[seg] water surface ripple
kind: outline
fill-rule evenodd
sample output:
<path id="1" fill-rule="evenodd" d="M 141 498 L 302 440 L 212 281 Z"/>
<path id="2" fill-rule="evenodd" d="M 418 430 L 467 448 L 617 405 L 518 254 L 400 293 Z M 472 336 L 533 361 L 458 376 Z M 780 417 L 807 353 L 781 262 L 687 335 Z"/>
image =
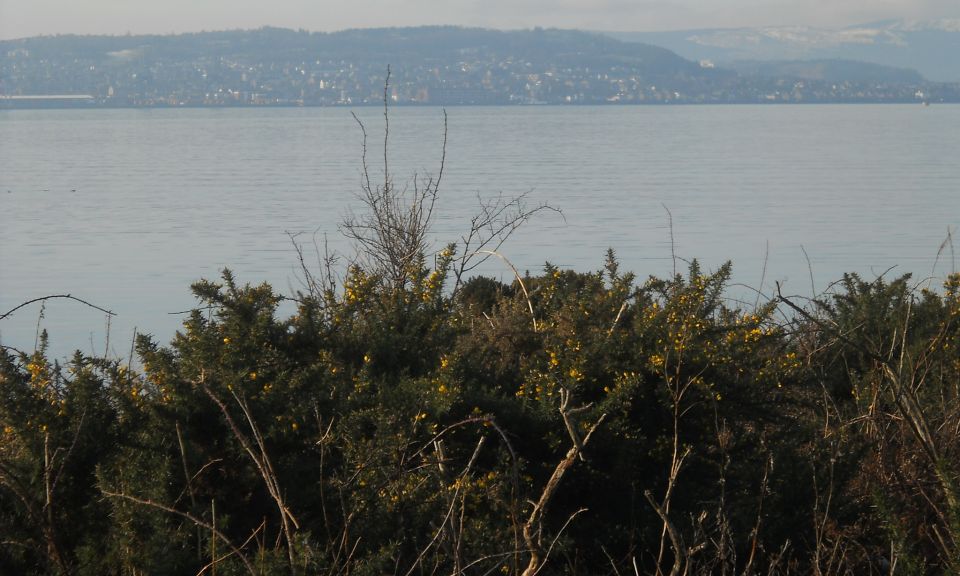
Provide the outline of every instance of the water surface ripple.
<path id="1" fill-rule="evenodd" d="M 674 248 L 681 258 L 699 258 L 708 269 L 733 259 L 736 281 L 759 287 L 766 257 L 765 292 L 778 280 L 794 293 L 810 295 L 810 273 L 801 245 L 809 256 L 817 290 L 849 270 L 870 276 L 888 269 L 942 278 L 952 267 L 950 253 L 936 254 L 948 231 L 960 222 L 960 106 L 801 106 L 593 107 L 462 107 L 449 109 L 449 136 L 440 210 L 435 229 L 438 246 L 461 235 L 481 196 L 529 194 L 530 203 L 546 202 L 563 210 L 564 218 L 548 214 L 529 222 L 503 250 L 521 270 L 539 271 L 545 261 L 580 270 L 600 269 L 606 248 L 615 248 L 625 268 L 642 276 L 669 274 L 673 266 L 666 206 L 672 212 Z M 361 132 L 346 108 L 309 109 L 57 110 L 0 112 L 0 311 L 45 294 L 69 293 L 114 310 L 109 346 L 113 354 L 126 355 L 134 325 L 167 341 L 183 317 L 169 314 L 195 305 L 187 286 L 198 278 L 217 278 L 220 268 L 231 267 L 244 282 L 268 281 L 285 294 L 299 286 L 295 256 L 286 231 L 326 234 L 332 248 L 348 254 L 350 247 L 338 233 L 338 224 L 356 201 L 360 178 Z M 444 128 L 440 108 L 397 108 L 391 111 L 391 168 L 398 180 L 437 172 Z M 105 316 L 69 301 L 49 302 L 41 324 L 50 331 L 57 354 L 76 348 L 101 354 L 107 346 Z M 32 305 L 0 323 L 0 343 L 32 349 L 40 308 Z M 381 178 L 382 109 L 358 108 L 369 135 L 371 176 Z M 507 270 L 492 264 L 484 272 L 508 278 Z"/>

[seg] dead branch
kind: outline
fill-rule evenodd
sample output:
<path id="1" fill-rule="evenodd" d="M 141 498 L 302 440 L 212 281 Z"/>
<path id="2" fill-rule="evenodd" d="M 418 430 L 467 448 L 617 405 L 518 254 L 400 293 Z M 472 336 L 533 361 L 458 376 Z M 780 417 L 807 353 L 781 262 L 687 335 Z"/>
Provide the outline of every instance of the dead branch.
<path id="1" fill-rule="evenodd" d="M 279 479 L 273 468 L 263 440 L 246 404 L 234 392 L 234 397 L 243 411 L 260 450 L 259 456 L 254 450 L 248 438 L 240 429 L 233 419 L 227 407 L 212 391 L 203 380 L 202 376 L 198 383 L 215 404 L 219 407 L 228 425 L 235 436 L 256 466 L 270 495 L 275 502 L 279 512 L 284 536 L 287 541 L 287 548 L 291 570 L 295 570 L 294 545 L 291 524 L 299 530 L 299 524 L 296 519 L 285 504 L 279 483 Z"/>
<path id="2" fill-rule="evenodd" d="M 52 299 L 69 299 L 80 303 L 111 316 L 117 315 L 113 312 L 95 305 L 85 300 L 75 297 L 70 294 L 59 294 L 57 295 L 50 295 L 32 299 L 22 303 L 0 316 L 0 320 L 6 319 L 8 317 L 18 310 L 31 304 L 38 302 L 45 302 Z"/>
<path id="3" fill-rule="evenodd" d="M 671 576 L 679 576 L 684 560 L 689 560 L 687 552 L 683 544 L 682 536 L 670 520 L 666 513 L 655 501 L 650 490 L 645 490 L 644 494 L 646 498 L 663 522 L 670 539 L 672 548 L 674 549 L 674 563 L 671 572 Z"/>
<path id="4" fill-rule="evenodd" d="M 389 168 L 389 124 L 388 95 L 390 72 L 388 67 L 384 88 L 384 112 L 385 122 L 383 146 L 383 184 L 372 184 L 367 161 L 367 132 L 361 120 L 353 113 L 353 117 L 360 127 L 363 136 L 361 191 L 357 198 L 368 208 L 363 216 L 348 215 L 340 227 L 342 233 L 357 244 L 360 255 L 371 270 L 379 274 L 395 288 L 403 287 L 415 271 L 413 267 L 425 254 L 427 247 L 427 236 L 432 224 L 434 210 L 445 166 L 448 128 L 447 112 L 443 111 L 443 132 L 440 164 L 437 176 L 428 178 L 423 184 L 416 173 L 407 185 L 397 189 Z"/>
<path id="5" fill-rule="evenodd" d="M 508 199 L 501 193 L 497 197 L 487 200 L 479 198 L 480 212 L 472 217 L 468 233 L 461 237 L 462 255 L 454 273 L 455 279 L 454 294 L 462 284 L 464 276 L 488 260 L 492 254 L 489 252 L 498 252 L 501 247 L 518 228 L 537 213 L 547 210 L 563 215 L 561 210 L 544 203 L 540 204 L 533 208 L 527 208 L 525 201 L 527 193 Z"/>
<path id="6" fill-rule="evenodd" d="M 522 528 L 522 534 L 530 555 L 528 564 L 521 576 L 534 576 L 539 571 L 546 559 L 541 543 L 542 531 L 542 521 L 547 507 L 554 496 L 564 475 L 580 457 L 583 448 L 587 445 L 593 434 L 606 418 L 606 414 L 602 414 L 590 427 L 582 440 L 578 439 L 576 433 L 571 433 L 571 440 L 573 444 L 567 452 L 565 456 L 556 466 Z M 563 395 L 559 411 L 569 431 L 571 417 L 586 410 L 590 406 L 585 406 L 577 408 L 569 408 L 569 395 Z"/>
<path id="7" fill-rule="evenodd" d="M 538 326 L 536 317 L 530 297 L 522 278 L 517 269 L 505 256 L 498 252 L 491 250 L 482 250 L 477 252 L 479 253 L 488 254 L 497 257 L 507 264 L 509 268 L 513 271 L 516 278 L 526 299 L 531 316 L 534 332 L 538 332 Z"/>
<path id="8" fill-rule="evenodd" d="M 254 568 L 244 554 L 220 530 L 187 512 L 181 511 L 158 502 L 148 499 L 143 499 L 122 493 L 117 493 L 106 490 L 102 490 L 103 494 L 108 497 L 124 499 L 137 504 L 158 509 L 184 518 L 192 522 L 197 526 L 210 531 L 215 537 L 219 539 L 231 549 L 232 553 L 237 555 L 241 559 L 247 570 L 253 576 L 257 576 Z"/>

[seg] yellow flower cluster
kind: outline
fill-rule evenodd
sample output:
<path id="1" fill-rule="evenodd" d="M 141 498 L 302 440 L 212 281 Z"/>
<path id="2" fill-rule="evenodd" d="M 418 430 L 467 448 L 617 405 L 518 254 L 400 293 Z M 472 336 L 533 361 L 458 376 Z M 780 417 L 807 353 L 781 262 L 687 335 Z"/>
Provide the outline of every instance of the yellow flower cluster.
<path id="1" fill-rule="evenodd" d="M 432 272 L 425 280 L 422 289 L 422 293 L 421 297 L 424 302 L 429 302 L 434 296 L 436 292 L 442 283 L 444 272 L 438 269 Z"/>
<path id="2" fill-rule="evenodd" d="M 47 375 L 47 366 L 45 362 L 29 362 L 26 367 L 31 376 L 31 383 L 38 388 L 44 388 L 49 382 Z"/>
<path id="3" fill-rule="evenodd" d="M 748 343 L 755 342 L 759 341 L 764 334 L 764 332 L 760 327 L 756 327 L 743 334 L 743 339 L 744 343 Z"/>
<path id="4" fill-rule="evenodd" d="M 530 374 L 526 380 L 520 384 L 520 386 L 515 395 L 520 398 L 525 397 L 535 400 L 541 399 L 545 397 L 552 397 L 556 391 L 556 381 L 553 376 L 534 369 Z M 572 372 L 580 376 L 580 372 L 575 369 L 571 369 Z"/>

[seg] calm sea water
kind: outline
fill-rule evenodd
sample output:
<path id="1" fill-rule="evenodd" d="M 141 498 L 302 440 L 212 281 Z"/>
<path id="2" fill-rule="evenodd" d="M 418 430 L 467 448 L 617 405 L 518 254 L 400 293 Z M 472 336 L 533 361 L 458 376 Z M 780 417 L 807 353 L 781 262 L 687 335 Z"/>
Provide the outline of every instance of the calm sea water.
<path id="1" fill-rule="evenodd" d="M 600 269 L 607 247 L 615 248 L 624 267 L 642 277 L 672 273 L 670 211 L 675 253 L 714 269 L 728 259 L 734 261 L 735 281 L 767 292 L 780 280 L 787 292 L 808 295 L 823 288 L 849 270 L 871 277 L 895 266 L 894 272 L 941 278 L 955 266 L 941 243 L 960 222 L 960 106 L 818 106 L 618 107 L 467 107 L 450 109 L 447 153 L 436 232 L 438 247 L 463 233 L 480 197 L 527 194 L 531 204 L 548 203 L 564 213 L 536 216 L 502 250 L 520 270 L 539 271 L 545 261 L 582 271 Z M 337 229 L 348 209 L 358 209 L 362 133 L 347 109 L 52 110 L 0 112 L 0 313 L 39 295 L 69 293 L 116 312 L 108 333 L 104 314 L 66 300 L 28 307 L 0 322 L 0 343 L 32 350 L 38 325 L 49 330 L 56 355 L 73 349 L 126 356 L 134 327 L 168 341 L 183 318 L 175 313 L 196 304 L 187 287 L 196 279 L 217 277 L 221 268 L 230 267 L 244 283 L 267 281 L 286 294 L 299 286 L 296 258 L 287 232 L 313 234 L 343 254 L 351 250 Z M 390 115 L 391 169 L 397 180 L 438 172 L 443 131 L 443 111 L 435 108 L 395 108 Z M 355 109 L 369 132 L 371 174 L 376 179 L 382 171 L 382 109 Z M 491 264 L 483 272 L 510 279 L 505 267 Z M 749 288 L 733 287 L 731 295 L 754 301 Z"/>

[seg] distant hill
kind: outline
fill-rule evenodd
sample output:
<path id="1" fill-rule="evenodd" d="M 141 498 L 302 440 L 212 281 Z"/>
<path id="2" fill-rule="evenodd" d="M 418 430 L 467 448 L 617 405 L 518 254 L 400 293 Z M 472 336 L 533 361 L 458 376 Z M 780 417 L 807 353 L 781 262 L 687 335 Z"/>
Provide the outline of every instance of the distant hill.
<path id="1" fill-rule="evenodd" d="M 932 101 L 960 101 L 960 86 L 932 85 L 909 71 L 838 61 L 803 63 L 731 63 L 731 69 L 682 57 L 668 49 L 644 43 L 622 41 L 602 34 L 570 30 L 542 29 L 511 31 L 435 26 L 411 28 L 358 29 L 326 34 L 271 28 L 159 36 L 85 36 L 63 35 L 0 41 L 0 107 L 98 106 L 362 105 L 382 103 L 387 66 L 391 67 L 389 99 L 398 104 L 623 104 L 785 102 L 912 102 L 917 93 Z"/>
<path id="2" fill-rule="evenodd" d="M 356 29 L 331 33 L 299 31 L 268 27 L 255 30 L 218 31 L 174 35 L 118 36 L 45 36 L 16 40 L 0 41 L 0 48 L 6 52 L 21 49 L 29 50 L 35 58 L 55 58 L 76 57 L 93 60 L 177 60 L 197 58 L 234 58 L 270 62 L 310 61 L 316 58 L 366 63 L 371 61 L 401 65 L 462 61 L 464 56 L 481 53 L 489 56 L 524 60 L 536 65 L 564 63 L 570 65 L 621 63 L 649 74 L 673 74 L 680 70 L 693 71 L 697 66 L 666 49 L 639 43 L 624 43 L 600 34 L 568 30 L 544 29 L 505 31 L 447 26 L 427 26 L 412 28 Z"/>
<path id="3" fill-rule="evenodd" d="M 829 82 L 852 82 L 863 83 L 880 82 L 892 84 L 921 84 L 924 79 L 918 72 L 914 70 L 848 60 L 737 60 L 724 65 L 744 76 L 824 81 Z"/>
<path id="4" fill-rule="evenodd" d="M 399 102 L 446 103 L 565 102 L 580 103 L 609 101 L 641 85 L 660 86 L 671 94 L 687 93 L 712 80 L 735 75 L 730 72 L 706 69 L 663 48 L 637 43 L 625 43 L 600 34 L 566 30 L 540 29 L 508 32 L 454 27 L 423 27 L 415 28 L 360 29 L 331 33 L 314 33 L 272 28 L 162 36 L 50 36 L 0 42 L 0 94 L 52 94 L 83 93 L 116 103 L 228 103 L 232 98 L 245 102 L 322 104 L 380 102 L 386 66 L 393 66 L 394 99 Z"/>
<path id="5" fill-rule="evenodd" d="M 666 32 L 612 32 L 610 36 L 621 40 L 649 43 L 667 48 L 686 58 L 697 60 L 711 60 L 719 65 L 740 60 L 851 60 L 916 70 L 928 80 L 938 82 L 960 82 L 960 20 L 911 21 L 891 20 L 841 28 L 791 27 L 768 27 L 729 29 L 707 29 Z"/>

